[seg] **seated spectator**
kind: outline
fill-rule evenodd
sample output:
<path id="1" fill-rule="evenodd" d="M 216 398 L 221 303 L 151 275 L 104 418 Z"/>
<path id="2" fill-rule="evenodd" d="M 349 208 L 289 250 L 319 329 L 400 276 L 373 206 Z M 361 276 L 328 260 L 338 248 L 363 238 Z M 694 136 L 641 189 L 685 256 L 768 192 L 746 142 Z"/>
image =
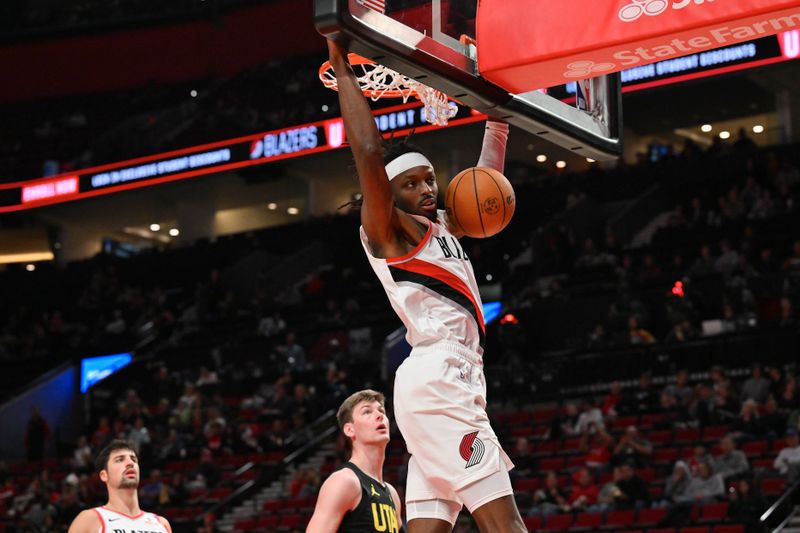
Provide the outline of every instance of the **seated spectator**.
<path id="1" fill-rule="evenodd" d="M 622 494 L 617 483 L 622 479 L 621 472 L 621 467 L 615 467 L 612 472 L 612 479 L 605 484 L 604 484 L 599 493 L 597 499 L 596 509 L 599 510 L 611 509 L 615 506 L 616 500 Z"/>
<path id="2" fill-rule="evenodd" d="M 643 437 L 635 426 L 629 426 L 624 433 L 615 447 L 612 462 L 616 465 L 632 464 L 640 468 L 645 466 L 653 452 L 653 448 L 651 443 Z"/>
<path id="3" fill-rule="evenodd" d="M 761 365 L 757 364 L 752 366 L 751 377 L 744 382 L 741 392 L 741 398 L 743 401 L 751 399 L 760 404 L 764 403 L 769 395 L 770 385 L 770 381 L 764 377 Z"/>
<path id="4" fill-rule="evenodd" d="M 703 445 L 698 445 L 694 447 L 693 453 L 688 462 L 692 476 L 697 476 L 699 472 L 699 466 L 703 463 L 713 464 L 713 457 L 708 452 L 707 448 Z"/>
<path id="5" fill-rule="evenodd" d="M 660 503 L 661 507 L 677 503 L 678 499 L 683 497 L 688 487 L 691 480 L 691 474 L 688 465 L 683 461 L 677 461 L 673 469 L 672 475 L 666 481 L 665 488 L 663 494 L 663 499 Z"/>
<path id="6" fill-rule="evenodd" d="M 732 427 L 733 432 L 737 435 L 737 438 L 755 438 L 763 434 L 763 429 L 758 410 L 758 404 L 752 400 L 746 400 L 742 405 L 740 416 L 733 422 Z"/>
<path id="7" fill-rule="evenodd" d="M 679 503 L 710 503 L 715 501 L 725 495 L 725 485 L 722 476 L 718 474 L 714 474 L 710 462 L 704 461 L 699 464 L 698 468 L 697 475 L 692 478 L 685 492 L 681 497 L 675 500 Z"/>
<path id="8" fill-rule="evenodd" d="M 572 476 L 574 481 L 568 501 L 572 511 L 586 510 L 597 504 L 599 489 L 594 482 L 591 472 L 586 468 L 581 468 Z"/>
<path id="9" fill-rule="evenodd" d="M 193 472 L 194 478 L 191 483 L 194 488 L 213 488 L 218 482 L 220 478 L 220 472 L 218 467 L 214 462 L 211 450 L 204 448 L 201 453 L 200 462 L 198 466 Z"/>
<path id="10" fill-rule="evenodd" d="M 536 472 L 538 461 L 533 457 L 529 440 L 525 437 L 517 437 L 512 455 L 513 457 L 514 467 L 510 473 L 512 479 L 516 479 L 528 477 L 532 475 Z"/>
<path id="11" fill-rule="evenodd" d="M 219 384 L 219 378 L 216 372 L 209 370 L 207 367 L 203 366 L 200 369 L 200 375 L 195 385 L 200 388 Z"/>
<path id="12" fill-rule="evenodd" d="M 282 332 L 286 329 L 286 324 L 280 313 L 276 311 L 271 315 L 263 317 L 259 322 L 258 328 L 258 332 L 261 336 L 270 337 L 278 334 Z"/>
<path id="13" fill-rule="evenodd" d="M 145 480 L 145 482 L 139 491 L 139 497 L 142 503 L 142 506 L 146 506 L 148 508 L 152 508 L 160 505 L 161 501 L 161 494 L 164 487 L 161 476 L 161 472 L 157 469 L 153 469 L 150 475 L 149 480 Z"/>
<path id="14" fill-rule="evenodd" d="M 575 428 L 579 415 L 577 406 L 573 403 L 568 403 L 558 415 L 552 419 L 550 425 L 549 438 L 556 440 L 566 436 L 575 436 Z"/>
<path id="15" fill-rule="evenodd" d="M 529 513 L 532 516 L 545 516 L 555 513 L 568 511 L 569 505 L 563 489 L 559 487 L 559 479 L 555 472 L 551 471 L 546 474 L 544 487 L 536 491 L 533 498 L 534 504 Z"/>
<path id="16" fill-rule="evenodd" d="M 763 413 L 761 416 L 761 427 L 767 437 L 775 438 L 781 435 L 786 427 L 787 421 L 787 416 L 779 410 L 777 402 L 774 396 L 770 395 L 765 404 Z"/>
<path id="17" fill-rule="evenodd" d="M 83 435 L 79 437 L 77 445 L 73 454 L 73 465 L 76 470 L 81 473 L 88 473 L 92 467 L 93 463 L 92 458 L 92 451 L 88 444 L 88 439 Z"/>
<path id="18" fill-rule="evenodd" d="M 700 252 L 700 257 L 695 260 L 686 275 L 691 278 L 701 278 L 709 276 L 714 273 L 715 259 L 712 254 L 710 246 L 706 244 L 702 244 Z"/>
<path id="19" fill-rule="evenodd" d="M 779 326 L 783 328 L 796 328 L 798 321 L 794 313 L 791 299 L 784 297 L 780 301 L 780 317 Z"/>
<path id="20" fill-rule="evenodd" d="M 665 337 L 663 343 L 681 343 L 689 341 L 696 337 L 696 333 L 691 323 L 687 320 L 682 320 L 681 322 L 675 323 Z"/>
<path id="21" fill-rule="evenodd" d="M 643 327 L 639 326 L 639 319 L 635 316 L 631 315 L 628 320 L 629 336 L 629 341 L 631 345 L 653 344 L 655 341 L 653 334 Z"/>
<path id="22" fill-rule="evenodd" d="M 650 374 L 646 372 L 639 375 L 638 387 L 625 396 L 620 405 L 620 412 L 627 414 L 636 414 L 650 412 L 657 404 L 657 394 L 652 385 L 652 380 Z"/>
<path id="23" fill-rule="evenodd" d="M 605 471 L 611 460 L 611 451 L 610 449 L 613 444 L 614 440 L 612 436 L 604 430 L 600 430 L 592 435 L 584 434 L 581 439 L 580 450 L 586 453 L 585 461 L 585 465 L 593 471 L 598 472 Z"/>
<path id="24" fill-rule="evenodd" d="M 633 462 L 624 463 L 620 468 L 620 479 L 617 483 L 619 490 L 619 495 L 615 497 L 615 504 L 617 509 L 628 509 L 644 507 L 650 501 L 650 494 L 646 483 L 642 478 L 635 474 Z"/>
<path id="25" fill-rule="evenodd" d="M 734 490 L 729 491 L 729 504 L 727 516 L 730 521 L 736 523 L 740 523 L 745 525 L 745 533 L 765 533 L 766 529 L 760 520 L 761 514 L 767 509 L 767 504 L 763 497 L 756 490 L 749 479 L 743 478 L 738 481 Z"/>
<path id="26" fill-rule="evenodd" d="M 689 384 L 689 374 L 687 370 L 681 368 L 676 375 L 675 382 L 676 383 L 668 385 L 664 388 L 663 392 L 676 398 L 678 404 L 684 406 L 688 406 L 690 403 L 694 394 L 694 389 Z"/>
<path id="27" fill-rule="evenodd" d="M 740 405 L 732 396 L 729 385 L 720 385 L 716 390 L 712 400 L 712 417 L 715 422 L 719 424 L 725 424 L 730 422 L 740 416 Z"/>
<path id="28" fill-rule="evenodd" d="M 800 409 L 800 394 L 797 389 L 797 382 L 795 376 L 788 376 L 779 395 L 776 399 L 778 404 L 779 409 L 786 411 L 792 411 Z"/>
<path id="29" fill-rule="evenodd" d="M 749 471 L 749 463 L 747 457 L 741 450 L 737 450 L 734 440 L 731 436 L 725 436 L 720 441 L 721 452 L 714 460 L 714 472 L 721 475 L 726 480 L 737 477 Z"/>
<path id="30" fill-rule="evenodd" d="M 688 418 L 688 413 L 686 407 L 678 403 L 678 401 L 676 397 L 666 393 L 662 393 L 660 399 L 660 403 L 658 411 L 661 415 L 660 419 L 654 424 L 657 429 L 671 429 L 675 427 L 685 425 L 685 422 Z"/>
<path id="31" fill-rule="evenodd" d="M 780 451 L 773 464 L 774 469 L 784 476 L 791 480 L 797 479 L 800 474 L 800 443 L 798 437 L 798 430 L 794 428 L 790 428 L 786 430 L 786 447 Z"/>
<path id="32" fill-rule="evenodd" d="M 604 430 L 605 426 L 601 410 L 597 408 L 593 399 L 589 399 L 581 401 L 581 413 L 578 417 L 574 430 L 574 434 L 582 435 L 588 432 L 592 434 L 597 431 Z"/>
<path id="33" fill-rule="evenodd" d="M 603 398 L 602 413 L 606 416 L 616 417 L 617 413 L 617 407 L 623 398 L 621 390 L 621 384 L 617 381 L 611 382 L 609 393 Z"/>

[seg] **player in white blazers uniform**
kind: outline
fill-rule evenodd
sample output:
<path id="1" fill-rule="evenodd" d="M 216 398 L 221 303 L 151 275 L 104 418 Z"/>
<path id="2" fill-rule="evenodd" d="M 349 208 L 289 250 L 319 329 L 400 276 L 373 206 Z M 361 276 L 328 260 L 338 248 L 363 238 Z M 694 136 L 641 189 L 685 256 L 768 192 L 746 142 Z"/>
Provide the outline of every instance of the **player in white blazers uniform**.
<path id="1" fill-rule="evenodd" d="M 362 192 L 360 237 L 371 266 L 379 278 L 393 307 L 407 328 L 412 353 L 396 372 L 394 392 L 395 418 L 411 454 L 406 485 L 406 512 L 409 533 L 450 533 L 462 507 L 467 507 L 482 533 L 514 533 L 526 531 L 514 500 L 508 472 L 514 466 L 502 449 L 486 415 L 486 389 L 482 360 L 485 330 L 479 293 L 470 261 L 458 242 L 459 234 L 448 223 L 445 212 L 437 210 L 438 190 L 432 164 L 418 149 L 403 142 L 385 146 L 347 59 L 346 51 L 329 40 L 330 61 L 337 78 L 339 99 L 348 142 L 353 152 Z M 508 126 L 502 122 L 488 121 L 479 165 L 503 170 Z"/>
<path id="2" fill-rule="evenodd" d="M 101 480 L 106 484 L 108 493 L 108 502 L 103 506 L 82 511 L 74 520 L 67 533 L 172 533 L 169 522 L 163 517 L 141 510 L 138 501 L 138 487 L 140 479 L 140 469 L 135 449 L 131 443 L 121 440 L 114 440 L 99 453 L 95 461 L 95 466 Z"/>

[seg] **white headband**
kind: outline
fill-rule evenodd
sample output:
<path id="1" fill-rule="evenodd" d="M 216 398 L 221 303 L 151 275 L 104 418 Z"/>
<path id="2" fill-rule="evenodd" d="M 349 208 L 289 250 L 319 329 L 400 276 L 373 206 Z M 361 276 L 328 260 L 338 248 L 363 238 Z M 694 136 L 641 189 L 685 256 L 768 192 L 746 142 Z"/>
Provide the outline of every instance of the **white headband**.
<path id="1" fill-rule="evenodd" d="M 423 154 L 416 152 L 410 152 L 402 155 L 389 162 L 385 167 L 386 173 L 390 181 L 402 173 L 412 168 L 420 166 L 425 166 L 433 169 L 433 165 L 431 163 Z"/>

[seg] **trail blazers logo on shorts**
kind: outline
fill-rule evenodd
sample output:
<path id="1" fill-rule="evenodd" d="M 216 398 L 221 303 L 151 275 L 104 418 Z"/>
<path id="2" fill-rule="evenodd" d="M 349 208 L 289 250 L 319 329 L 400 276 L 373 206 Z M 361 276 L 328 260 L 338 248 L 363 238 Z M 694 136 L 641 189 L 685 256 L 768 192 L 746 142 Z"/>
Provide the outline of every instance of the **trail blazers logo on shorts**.
<path id="1" fill-rule="evenodd" d="M 483 458 L 485 451 L 485 446 L 482 440 L 478 438 L 478 432 L 476 431 L 463 436 L 459 449 L 461 457 L 467 462 L 465 468 L 469 468 L 479 463 Z"/>

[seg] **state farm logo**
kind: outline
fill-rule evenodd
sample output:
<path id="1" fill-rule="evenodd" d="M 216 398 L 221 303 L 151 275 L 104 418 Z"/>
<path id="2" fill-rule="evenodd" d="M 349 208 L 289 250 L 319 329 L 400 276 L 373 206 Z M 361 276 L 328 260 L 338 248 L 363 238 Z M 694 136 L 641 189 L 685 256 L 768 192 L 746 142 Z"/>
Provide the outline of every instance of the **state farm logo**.
<path id="1" fill-rule="evenodd" d="M 677 10 L 687 7 L 693 3 L 699 5 L 709 2 L 713 2 L 715 0 L 673 0 L 671 3 L 670 0 L 632 0 L 630 3 L 621 8 L 618 14 L 620 20 L 624 22 L 632 22 L 638 19 L 642 16 L 656 16 L 662 14 L 670 8 Z"/>
<path id="2" fill-rule="evenodd" d="M 586 60 L 573 62 L 567 65 L 568 70 L 564 73 L 564 77 L 571 78 L 589 78 L 601 73 L 609 71 L 617 66 L 613 63 L 597 63 Z"/>

